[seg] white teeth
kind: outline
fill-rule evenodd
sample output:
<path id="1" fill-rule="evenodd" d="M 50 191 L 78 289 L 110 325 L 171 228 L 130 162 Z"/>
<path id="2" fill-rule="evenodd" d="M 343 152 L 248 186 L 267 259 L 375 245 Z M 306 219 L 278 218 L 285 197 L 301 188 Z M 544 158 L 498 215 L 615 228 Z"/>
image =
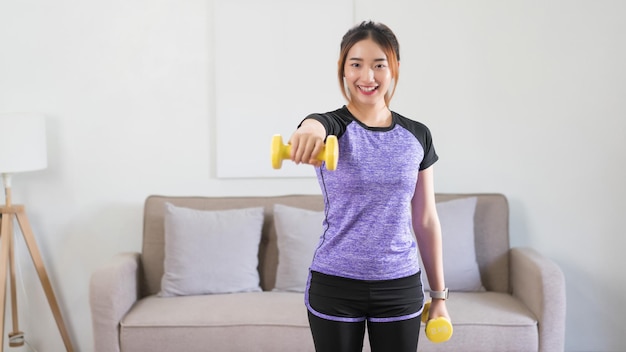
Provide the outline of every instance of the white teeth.
<path id="1" fill-rule="evenodd" d="M 364 91 L 368 92 L 372 91 L 376 89 L 376 87 L 367 87 L 359 86 L 360 89 Z"/>

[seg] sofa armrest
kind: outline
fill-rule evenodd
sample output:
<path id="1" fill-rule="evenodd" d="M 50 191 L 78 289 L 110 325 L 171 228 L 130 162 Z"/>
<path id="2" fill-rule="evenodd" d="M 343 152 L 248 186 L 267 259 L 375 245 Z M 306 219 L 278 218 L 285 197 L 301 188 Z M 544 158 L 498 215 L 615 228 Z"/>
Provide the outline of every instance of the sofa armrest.
<path id="1" fill-rule="evenodd" d="M 512 248 L 510 252 L 512 294 L 524 303 L 538 319 L 539 339 L 539 352 L 564 351 L 566 302 L 565 283 L 563 272 L 557 264 L 532 248 Z"/>
<path id="2" fill-rule="evenodd" d="M 120 352 L 119 328 L 121 320 L 131 307 L 140 297 L 140 290 L 141 264 L 140 253 L 134 252 L 117 254 L 107 263 L 92 273 L 90 283 L 90 304 L 92 316 L 95 352 Z"/>

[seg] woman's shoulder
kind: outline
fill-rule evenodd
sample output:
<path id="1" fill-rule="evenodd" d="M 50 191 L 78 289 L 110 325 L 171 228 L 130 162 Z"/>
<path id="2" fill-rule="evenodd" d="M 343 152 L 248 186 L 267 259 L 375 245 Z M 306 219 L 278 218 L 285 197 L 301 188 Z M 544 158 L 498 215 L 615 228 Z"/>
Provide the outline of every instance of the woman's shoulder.
<path id="1" fill-rule="evenodd" d="M 396 112 L 392 111 L 394 117 L 395 123 L 403 127 L 411 132 L 417 136 L 421 136 L 425 134 L 430 136 L 430 130 L 427 125 L 421 122 L 404 116 Z"/>
<path id="2" fill-rule="evenodd" d="M 394 119 L 397 121 L 395 122 L 404 126 L 414 126 L 420 128 L 424 128 L 428 129 L 428 128 L 425 123 L 423 123 L 417 120 L 410 118 L 407 117 L 397 112 L 393 111 L 392 112 L 393 116 L 394 114 Z"/>

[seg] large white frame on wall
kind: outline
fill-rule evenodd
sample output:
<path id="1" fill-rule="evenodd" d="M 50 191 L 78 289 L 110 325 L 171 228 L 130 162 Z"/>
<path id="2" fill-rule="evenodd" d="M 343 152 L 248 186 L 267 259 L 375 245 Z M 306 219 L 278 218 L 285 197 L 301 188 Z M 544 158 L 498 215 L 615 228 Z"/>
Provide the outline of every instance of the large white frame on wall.
<path id="1" fill-rule="evenodd" d="M 341 38 L 353 22 L 353 0 L 323 0 L 309 1 L 271 0 L 267 1 L 245 0 L 215 0 L 215 11 L 216 125 L 217 177 L 222 178 L 296 177 L 315 177 L 313 168 L 306 165 L 297 166 L 288 161 L 284 162 L 280 170 L 272 169 L 270 161 L 270 142 L 273 134 L 281 134 L 285 143 L 302 118 L 313 112 L 324 112 L 336 109 L 345 103 L 339 90 L 336 75 L 336 66 Z"/>

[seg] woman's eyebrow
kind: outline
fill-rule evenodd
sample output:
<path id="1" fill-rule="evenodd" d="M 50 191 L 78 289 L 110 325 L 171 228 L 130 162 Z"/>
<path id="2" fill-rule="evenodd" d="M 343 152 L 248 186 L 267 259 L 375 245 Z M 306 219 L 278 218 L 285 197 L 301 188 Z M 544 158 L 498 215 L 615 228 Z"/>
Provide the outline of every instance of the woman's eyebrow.
<path id="1" fill-rule="evenodd" d="M 354 57 L 350 58 L 347 60 L 354 61 L 365 61 L 362 58 Z M 385 58 L 378 58 L 373 60 L 376 62 L 383 62 L 388 60 Z"/>

